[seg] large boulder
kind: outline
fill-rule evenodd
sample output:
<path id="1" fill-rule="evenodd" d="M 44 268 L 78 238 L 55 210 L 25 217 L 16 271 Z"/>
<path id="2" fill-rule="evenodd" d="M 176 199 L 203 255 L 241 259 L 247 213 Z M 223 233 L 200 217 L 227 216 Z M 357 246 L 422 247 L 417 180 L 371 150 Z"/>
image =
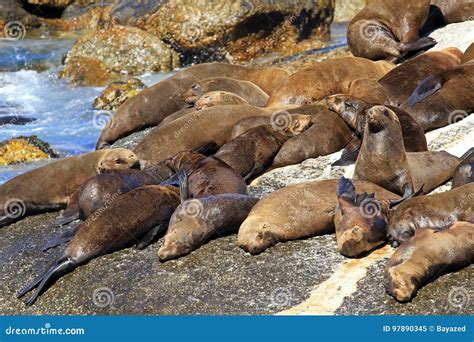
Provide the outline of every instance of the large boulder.
<path id="1" fill-rule="evenodd" d="M 135 96 L 147 87 L 137 78 L 132 78 L 125 81 L 120 81 L 114 82 L 108 85 L 98 97 L 94 100 L 93 105 L 94 109 L 105 110 L 115 110 L 128 99 Z"/>
<path id="2" fill-rule="evenodd" d="M 52 149 L 49 144 L 41 140 L 36 136 L 25 137 L 24 135 L 19 137 L 0 142 L 0 164 L 2 166 L 27 162 L 32 162 L 49 158 L 59 157 Z"/>

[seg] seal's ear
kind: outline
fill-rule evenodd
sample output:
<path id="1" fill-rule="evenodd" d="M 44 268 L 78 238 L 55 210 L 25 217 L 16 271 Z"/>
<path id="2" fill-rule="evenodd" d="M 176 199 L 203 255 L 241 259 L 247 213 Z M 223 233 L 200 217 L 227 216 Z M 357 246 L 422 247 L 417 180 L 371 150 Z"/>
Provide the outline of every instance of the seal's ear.
<path id="1" fill-rule="evenodd" d="M 389 208 L 392 208 L 409 199 L 420 195 L 423 194 L 424 194 L 424 189 L 423 191 L 424 184 L 423 184 L 418 191 L 412 193 L 408 195 L 405 195 L 401 198 L 397 200 L 391 200 L 389 203 Z"/>

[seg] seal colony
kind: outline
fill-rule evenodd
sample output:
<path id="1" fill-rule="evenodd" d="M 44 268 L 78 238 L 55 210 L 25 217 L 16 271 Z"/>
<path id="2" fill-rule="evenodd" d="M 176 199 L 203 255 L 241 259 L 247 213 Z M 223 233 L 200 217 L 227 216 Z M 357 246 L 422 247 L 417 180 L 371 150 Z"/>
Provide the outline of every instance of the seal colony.
<path id="1" fill-rule="evenodd" d="M 226 234 L 237 234 L 239 247 L 253 255 L 261 253 L 279 243 L 335 232 L 339 252 L 344 256 L 362 258 L 387 243 L 399 248 L 387 264 L 384 279 L 386 292 L 400 302 L 410 301 L 422 286 L 438 276 L 438 271 L 456 270 L 472 263 L 474 244 L 473 146 L 466 146 L 464 155 L 459 158 L 444 151 L 428 151 L 425 131 L 455 123 L 473 112 L 472 45 L 465 53 L 455 48 L 422 52 L 437 43 L 419 34 L 432 23 L 429 19 L 430 4 L 436 6 L 447 22 L 466 20 L 464 11 L 471 6 L 461 0 L 450 6 L 432 1 L 402 1 L 374 0 L 354 18 L 348 27 L 348 42 L 354 57 L 343 57 L 317 62 L 294 74 L 275 67 L 247 67 L 221 63 L 210 63 L 192 66 L 143 91 L 120 106 L 100 135 L 95 152 L 60 160 L 19 176 L 0 186 L 0 224 L 4 226 L 36 213 L 66 209 L 53 225 L 67 225 L 59 236 L 51 236 L 44 250 L 68 243 L 62 255 L 17 293 L 18 298 L 34 290 L 26 304 L 31 305 L 59 277 L 96 257 L 135 245 L 139 250 L 165 236 L 156 258 L 163 262 L 186 256 L 211 239 Z M 354 177 L 309 181 L 284 187 L 260 199 L 248 195 L 248 183 L 270 170 L 343 150 L 342 163 L 355 163 Z M 131 149 L 108 149 L 115 141 L 148 127 L 154 128 Z M 428 193 L 454 178 L 452 189 L 442 193 Z M 409 59 L 414 51 L 419 55 Z"/>

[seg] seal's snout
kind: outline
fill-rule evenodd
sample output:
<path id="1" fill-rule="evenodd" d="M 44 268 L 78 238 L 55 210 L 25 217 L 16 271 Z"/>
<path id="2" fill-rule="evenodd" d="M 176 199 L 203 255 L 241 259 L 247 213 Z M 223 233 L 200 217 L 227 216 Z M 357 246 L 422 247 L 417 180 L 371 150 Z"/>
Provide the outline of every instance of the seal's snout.
<path id="1" fill-rule="evenodd" d="M 344 101 L 340 96 L 336 95 L 332 95 L 327 97 L 326 98 L 326 103 L 329 109 L 335 112 L 340 113 L 344 111 L 345 105 Z"/>
<path id="2" fill-rule="evenodd" d="M 96 145 L 96 150 L 100 150 L 103 149 L 110 148 L 110 144 L 107 142 L 100 139 L 99 139 Z"/>

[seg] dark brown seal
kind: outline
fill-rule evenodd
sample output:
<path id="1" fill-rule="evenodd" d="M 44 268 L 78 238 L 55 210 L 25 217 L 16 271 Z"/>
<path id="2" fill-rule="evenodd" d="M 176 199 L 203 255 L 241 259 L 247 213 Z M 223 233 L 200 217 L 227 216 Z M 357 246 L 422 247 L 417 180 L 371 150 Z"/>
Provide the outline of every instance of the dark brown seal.
<path id="1" fill-rule="evenodd" d="M 448 227 L 456 221 L 474 221 L 474 183 L 470 183 L 445 192 L 413 198 L 404 202 L 397 207 L 391 216 L 388 231 L 389 239 L 394 247 L 404 243 L 412 237 L 418 228 L 442 229 Z"/>
<path id="2" fill-rule="evenodd" d="M 404 56 L 409 52 L 416 51 L 432 46 L 437 43 L 429 37 L 419 38 L 419 32 L 425 23 L 429 14 L 430 0 L 423 0 L 417 1 L 405 0 L 395 2 L 391 0 L 373 0 L 356 15 L 350 22 L 348 27 L 347 38 L 349 47 L 354 56 L 364 57 L 373 60 L 389 58 L 399 59 Z"/>
<path id="3" fill-rule="evenodd" d="M 315 158 L 333 153 L 338 151 L 345 147 L 352 139 L 352 132 L 345 122 L 335 113 L 327 109 L 323 109 L 312 116 L 312 126 L 300 134 L 292 138 L 285 142 L 276 156 L 273 163 L 273 168 L 296 164 L 310 158 Z"/>
<path id="4" fill-rule="evenodd" d="M 42 273 L 18 292 L 16 297 L 20 297 L 35 288 L 33 294 L 25 304 L 32 305 L 41 293 L 46 289 L 50 282 L 73 270 L 77 267 L 99 256 L 135 245 L 139 248 L 143 248 L 152 242 L 156 236 L 164 231 L 172 214 L 179 204 L 179 196 L 176 189 L 153 185 L 135 189 L 121 196 L 97 217 L 91 217 L 81 224 L 75 236 L 68 244 L 62 256 Z"/>
<path id="5" fill-rule="evenodd" d="M 187 151 L 195 149 L 210 142 L 214 142 L 219 145 L 222 145 L 229 140 L 233 126 L 240 120 L 247 117 L 271 115 L 271 110 L 252 106 L 230 105 L 226 106 L 211 107 L 206 109 L 185 115 L 163 126 L 158 127 L 153 130 L 134 148 L 134 152 L 138 155 L 140 159 L 148 162 L 154 164 L 173 156 L 180 151 Z"/>
<path id="6" fill-rule="evenodd" d="M 133 152 L 126 149 L 113 149 L 102 151 L 97 151 L 59 160 L 20 175 L 1 185 L 0 186 L 0 211 L 2 215 L 0 219 L 0 227 L 12 223 L 30 214 L 59 210 L 65 207 L 70 197 L 87 178 L 110 170 L 134 168 L 139 168 L 139 160 Z"/>
<path id="7" fill-rule="evenodd" d="M 267 107 L 283 105 L 302 105 L 316 102 L 329 95 L 341 93 L 349 94 L 350 84 L 355 80 L 361 78 L 366 78 L 378 80 L 394 67 L 394 64 L 384 61 L 374 62 L 364 58 L 354 57 L 342 57 L 327 60 L 320 62 L 316 62 L 311 66 L 293 74 L 284 81 L 270 93 L 270 97 L 267 103 Z"/>
<path id="8" fill-rule="evenodd" d="M 262 199 L 254 206 L 246 220 L 241 225 L 238 235 L 239 245 L 244 249 L 252 254 L 259 254 L 269 247 L 281 242 L 321 235 L 334 232 L 334 222 L 335 208 L 338 202 L 336 192 L 338 180 L 323 180 L 306 182 L 288 186 L 271 193 Z M 372 183 L 364 181 L 353 181 L 357 192 L 366 192 L 375 193 L 376 198 L 398 199 L 397 195 L 392 194 L 386 190 Z"/>
<path id="9" fill-rule="evenodd" d="M 103 130 L 96 145 L 98 149 L 103 148 L 121 138 L 144 128 L 156 126 L 167 116 L 187 106 L 186 102 L 182 100 L 181 96 L 193 84 L 200 80 L 216 76 L 227 76 L 252 82 L 267 92 L 273 89 L 284 79 L 288 77 L 288 73 L 283 69 L 271 67 L 261 67 L 252 68 L 222 63 L 206 63 L 192 66 L 153 86 L 146 89 L 120 106 L 114 115 L 113 119 L 109 121 Z"/>
<path id="10" fill-rule="evenodd" d="M 232 194 L 228 193 L 199 199 L 192 199 L 183 201 L 171 217 L 168 230 L 164 238 L 163 244 L 158 252 L 158 256 L 161 261 L 164 261 L 180 257 L 188 254 L 195 250 L 214 236 L 221 236 L 236 233 L 241 223 L 245 220 L 253 206 L 257 203 L 258 199 L 239 194 Z"/>
<path id="11" fill-rule="evenodd" d="M 204 79 L 192 85 L 189 90 L 182 95 L 183 100 L 188 104 L 194 105 L 200 97 L 207 93 L 217 91 L 225 91 L 236 95 L 248 101 L 250 105 L 264 107 L 269 97 L 268 94 L 255 84 L 251 82 L 228 77 L 212 77 L 210 78 Z"/>
<path id="12" fill-rule="evenodd" d="M 456 168 L 453 177 L 452 188 L 456 188 L 465 184 L 474 182 L 474 148 L 471 148 L 461 157 L 462 161 Z"/>
<path id="13" fill-rule="evenodd" d="M 399 65 L 379 80 L 379 82 L 387 91 L 391 104 L 399 106 L 406 102 L 421 81 L 431 75 L 448 70 L 460 65 L 462 53 L 458 48 L 449 48 L 441 51 L 429 51 L 422 54 Z"/>
<path id="14" fill-rule="evenodd" d="M 421 228 L 417 230 L 414 237 L 399 247 L 389 261 L 386 266 L 384 274 L 384 285 L 387 292 L 397 300 L 401 302 L 406 302 L 412 299 L 420 288 L 429 282 L 440 276 L 449 272 L 458 270 L 463 267 L 470 265 L 474 259 L 474 224 L 467 222 L 456 222 L 449 228 L 439 231 Z"/>
<path id="15" fill-rule="evenodd" d="M 255 127 L 224 144 L 214 156 L 220 159 L 237 171 L 247 181 L 260 174 L 271 165 L 274 158 L 284 143 L 292 137 L 299 134 L 308 128 L 311 124 L 311 117 L 309 116 L 305 120 L 306 124 L 295 127 L 291 131 L 287 128 L 269 125 Z"/>
<path id="16" fill-rule="evenodd" d="M 431 0 L 430 2 L 432 6 L 436 6 L 443 16 L 444 21 L 446 24 L 450 23 L 465 22 L 463 21 L 473 20 L 474 12 L 474 2 L 471 0 L 453 0 L 449 1 L 443 0 Z"/>

